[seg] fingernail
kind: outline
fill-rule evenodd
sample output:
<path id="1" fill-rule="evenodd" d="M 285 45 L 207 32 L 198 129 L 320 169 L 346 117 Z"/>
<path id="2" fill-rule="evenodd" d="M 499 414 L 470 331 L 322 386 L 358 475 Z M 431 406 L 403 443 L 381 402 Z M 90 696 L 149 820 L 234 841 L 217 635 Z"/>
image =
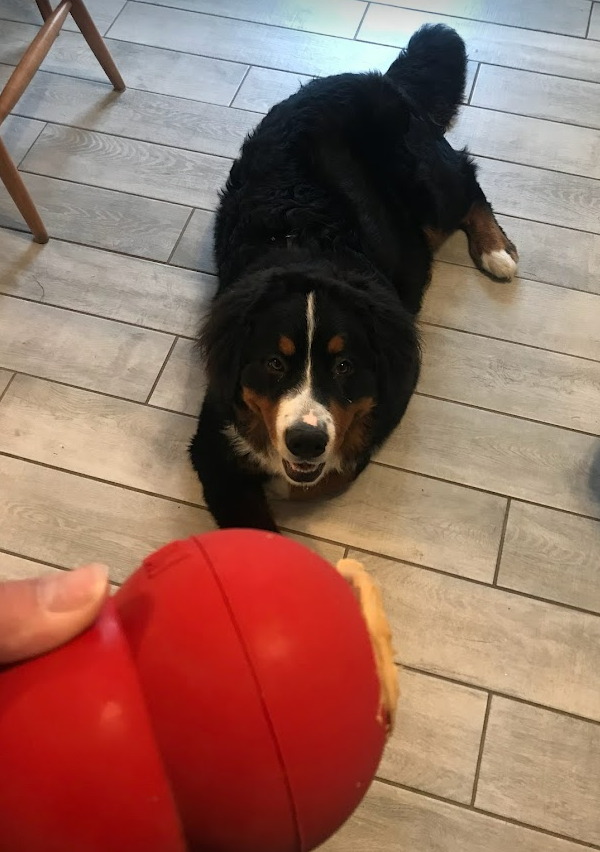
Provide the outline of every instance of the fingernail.
<path id="1" fill-rule="evenodd" d="M 108 570 L 106 566 L 98 564 L 93 564 L 71 571 L 63 571 L 45 575 L 39 579 L 38 596 L 42 609 L 56 613 L 76 611 L 98 600 L 101 595 L 105 593 L 108 579 Z"/>

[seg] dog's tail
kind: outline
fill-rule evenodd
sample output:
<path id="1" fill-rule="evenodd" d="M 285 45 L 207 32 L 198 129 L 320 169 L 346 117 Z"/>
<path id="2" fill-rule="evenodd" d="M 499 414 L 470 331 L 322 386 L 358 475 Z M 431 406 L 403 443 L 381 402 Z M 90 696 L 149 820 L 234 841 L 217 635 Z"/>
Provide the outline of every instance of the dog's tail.
<path id="1" fill-rule="evenodd" d="M 423 26 L 412 36 L 407 47 L 387 70 L 386 75 L 414 101 L 423 113 L 445 130 L 454 118 L 464 94 L 466 79 L 467 58 L 465 45 L 461 37 L 453 29 L 441 24 Z"/>

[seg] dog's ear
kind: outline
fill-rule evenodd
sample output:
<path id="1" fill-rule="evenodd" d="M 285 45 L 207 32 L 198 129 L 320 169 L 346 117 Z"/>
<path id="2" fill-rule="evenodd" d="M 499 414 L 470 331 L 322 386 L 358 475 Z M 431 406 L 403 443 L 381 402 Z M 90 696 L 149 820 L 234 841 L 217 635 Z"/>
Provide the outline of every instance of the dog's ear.
<path id="1" fill-rule="evenodd" d="M 227 407 L 234 403 L 238 392 L 238 387 L 244 349 L 251 329 L 252 316 L 265 289 L 264 282 L 248 280 L 239 282 L 231 289 L 217 296 L 212 304 L 201 330 L 199 341 L 200 352 L 204 358 L 209 390 L 213 397 Z"/>

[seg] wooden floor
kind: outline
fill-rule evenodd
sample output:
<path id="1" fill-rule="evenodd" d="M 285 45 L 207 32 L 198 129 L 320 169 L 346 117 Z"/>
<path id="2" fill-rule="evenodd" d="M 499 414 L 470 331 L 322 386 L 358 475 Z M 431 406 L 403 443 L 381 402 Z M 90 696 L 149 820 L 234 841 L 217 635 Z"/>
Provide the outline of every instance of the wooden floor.
<path id="1" fill-rule="evenodd" d="M 215 285 L 209 242 L 217 193 L 245 134 L 274 102 L 286 96 L 311 75 L 385 67 L 423 21 L 446 21 L 466 38 L 470 55 L 468 101 L 450 137 L 456 145 L 468 144 L 480 165 L 482 184 L 521 253 L 520 279 L 509 285 L 489 282 L 472 268 L 462 235 L 444 247 L 422 317 L 426 367 L 404 424 L 349 494 L 321 508 L 282 506 L 278 515 L 285 528 L 333 560 L 347 552 L 364 561 L 381 583 L 394 627 L 403 696 L 397 732 L 362 808 L 325 849 L 329 852 L 571 852 L 600 846 L 600 5 L 589 0 L 415 0 L 366 4 L 360 0 L 95 0 L 89 4 L 129 88 L 115 95 L 77 32 L 64 32 L 2 131 L 53 237 L 45 248 L 33 244 L 4 189 L 0 194 L 0 575 L 12 577 L 98 558 L 111 565 L 113 582 L 122 582 L 148 551 L 172 539 L 212 528 L 185 454 L 202 392 L 202 372 L 193 355 L 193 335 Z M 0 0 L 0 87 L 40 24 L 34 0 Z"/>

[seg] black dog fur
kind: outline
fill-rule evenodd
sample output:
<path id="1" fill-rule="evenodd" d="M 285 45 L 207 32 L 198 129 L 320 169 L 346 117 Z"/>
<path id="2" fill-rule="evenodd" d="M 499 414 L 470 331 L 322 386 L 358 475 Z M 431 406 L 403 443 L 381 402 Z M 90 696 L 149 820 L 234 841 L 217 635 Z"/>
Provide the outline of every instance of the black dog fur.
<path id="1" fill-rule="evenodd" d="M 219 288 L 200 338 L 207 365 L 208 388 L 189 455 L 203 485 L 206 502 L 220 527 L 276 528 L 264 491 L 269 480 L 276 476 L 311 490 L 302 478 L 314 475 L 310 456 L 289 468 L 276 470 L 284 439 L 275 432 L 282 401 L 299 386 L 308 358 L 313 372 L 311 391 L 322 407 L 332 435 L 336 434 L 337 469 L 325 473 L 339 488 L 356 477 L 401 420 L 418 380 L 420 356 L 416 319 L 430 275 L 436 236 L 443 238 L 461 227 L 468 231 L 475 260 L 482 265 L 482 251 L 503 249 L 516 260 L 515 248 L 505 238 L 478 183 L 475 168 L 466 151 L 455 151 L 443 136 L 458 110 L 465 86 L 466 52 L 460 36 L 445 26 L 427 26 L 418 31 L 386 73 L 344 74 L 313 81 L 271 110 L 245 142 L 222 194 L 214 236 Z M 469 214 L 475 209 L 503 244 L 486 246 L 480 232 L 469 227 Z M 313 343 L 305 330 L 306 303 L 311 292 L 318 323 Z M 332 353 L 342 339 L 343 353 Z"/>

